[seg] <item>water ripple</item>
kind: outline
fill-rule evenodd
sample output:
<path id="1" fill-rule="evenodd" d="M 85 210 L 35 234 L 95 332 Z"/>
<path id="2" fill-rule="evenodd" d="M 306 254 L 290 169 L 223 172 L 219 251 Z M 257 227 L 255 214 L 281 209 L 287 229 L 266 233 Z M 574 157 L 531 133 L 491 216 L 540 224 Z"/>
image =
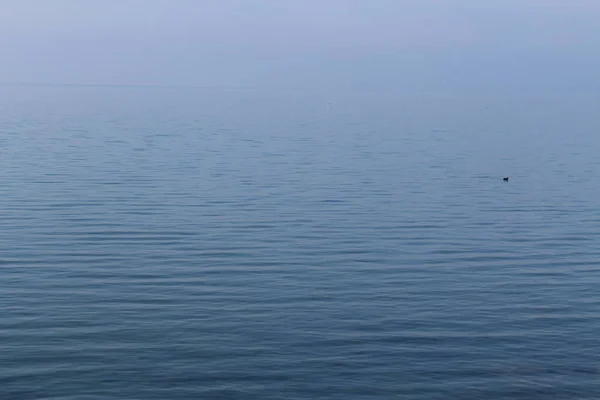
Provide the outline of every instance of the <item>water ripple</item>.
<path id="1" fill-rule="evenodd" d="M 344 98 L 334 110 L 316 107 L 305 98 L 269 93 L 139 91 L 125 88 L 26 88 L 12 93 L 21 100 L 2 98 L 1 136 L 0 233 L 0 343 L 0 399 L 164 399 L 213 398 L 360 399 L 391 398 L 594 399 L 600 397 L 600 337 L 600 276 L 599 191 L 594 172 L 600 142 L 569 126 L 571 111 L 598 128 L 600 121 L 560 101 L 528 103 L 532 116 L 523 115 L 517 102 L 500 100 L 484 116 L 476 99 L 394 100 L 394 107 L 366 98 Z M 64 91 L 56 102 L 52 90 Z"/>

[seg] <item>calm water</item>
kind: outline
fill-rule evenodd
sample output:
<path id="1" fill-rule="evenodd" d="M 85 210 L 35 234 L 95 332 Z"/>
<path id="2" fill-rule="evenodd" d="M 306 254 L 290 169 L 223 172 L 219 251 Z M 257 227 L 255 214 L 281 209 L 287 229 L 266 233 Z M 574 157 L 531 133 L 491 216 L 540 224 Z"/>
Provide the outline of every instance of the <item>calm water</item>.
<path id="1" fill-rule="evenodd" d="M 273 92 L 250 90 L 49 87 L 45 88 L 1 87 L 0 102 L 0 399 L 596 399 L 600 397 L 600 122 L 599 99 L 570 97 L 468 96 L 406 97 L 388 93 Z"/>

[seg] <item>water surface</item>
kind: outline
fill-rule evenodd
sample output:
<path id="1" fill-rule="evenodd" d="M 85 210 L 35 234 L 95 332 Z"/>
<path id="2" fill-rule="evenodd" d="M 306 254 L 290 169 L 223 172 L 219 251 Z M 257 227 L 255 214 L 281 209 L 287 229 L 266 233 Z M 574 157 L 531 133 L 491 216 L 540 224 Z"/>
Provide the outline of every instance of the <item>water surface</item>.
<path id="1" fill-rule="evenodd" d="M 396 93 L 94 87 L 1 87 L 0 96 L 0 399 L 33 399 L 594 399 L 600 397 L 600 160 L 598 99 L 588 97 L 483 95 L 406 96 Z"/>

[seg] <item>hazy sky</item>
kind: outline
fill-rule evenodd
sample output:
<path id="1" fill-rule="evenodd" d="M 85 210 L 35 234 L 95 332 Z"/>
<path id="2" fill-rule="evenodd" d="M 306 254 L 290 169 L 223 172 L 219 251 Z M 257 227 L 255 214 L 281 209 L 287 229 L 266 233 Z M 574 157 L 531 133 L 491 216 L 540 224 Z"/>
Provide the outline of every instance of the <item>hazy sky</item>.
<path id="1" fill-rule="evenodd" d="M 444 89 L 449 88 L 554 87 L 564 89 L 599 88 L 600 54 L 600 0 L 218 0 L 0 0 L 0 82 L 36 82 L 114 84 L 289 86 L 324 85 L 355 87 L 393 85 L 399 87 Z"/>

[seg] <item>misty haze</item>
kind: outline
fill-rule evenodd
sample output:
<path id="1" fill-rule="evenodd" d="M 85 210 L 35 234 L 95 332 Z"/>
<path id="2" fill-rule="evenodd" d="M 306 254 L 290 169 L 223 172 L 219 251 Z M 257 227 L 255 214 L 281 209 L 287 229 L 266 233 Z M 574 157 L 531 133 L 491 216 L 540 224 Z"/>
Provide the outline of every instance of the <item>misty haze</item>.
<path id="1" fill-rule="evenodd" d="M 0 331 L 0 400 L 56 399 L 598 399 L 600 395 L 600 141 L 599 87 L 600 55 L 600 2 L 589 0 L 413 0 L 102 0 L 7 0 L 0 3 Z"/>

